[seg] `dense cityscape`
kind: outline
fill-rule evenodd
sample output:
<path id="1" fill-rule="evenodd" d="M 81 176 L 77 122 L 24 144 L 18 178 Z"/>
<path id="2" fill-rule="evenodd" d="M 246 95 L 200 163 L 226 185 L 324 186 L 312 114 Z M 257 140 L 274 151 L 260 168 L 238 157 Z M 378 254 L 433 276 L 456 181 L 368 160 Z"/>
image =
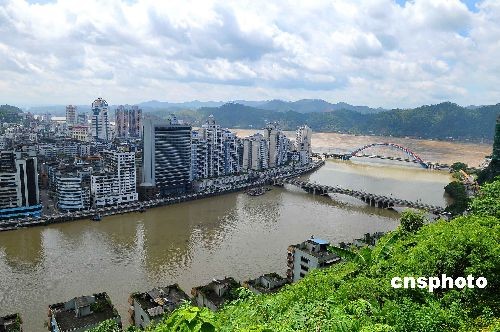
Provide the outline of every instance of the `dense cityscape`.
<path id="1" fill-rule="evenodd" d="M 54 117 L 49 114 L 38 116 L 23 112 L 20 123 L 3 123 L 0 138 L 0 177 L 2 185 L 0 192 L 0 221 L 24 218 L 38 218 L 52 214 L 92 210 L 108 207 L 127 207 L 134 203 L 204 191 L 231 190 L 238 183 L 250 183 L 258 179 L 261 173 L 291 165 L 298 168 L 309 165 L 311 161 L 311 129 L 306 126 L 299 127 L 294 141 L 290 140 L 276 123 L 270 123 L 259 133 L 241 139 L 229 130 L 218 125 L 212 115 L 201 128 L 195 128 L 172 115 L 166 120 L 144 115 L 141 109 L 136 106 L 118 106 L 114 112 L 114 122 L 107 102 L 99 97 L 92 104 L 91 114 L 79 112 L 76 106 L 70 105 L 66 106 L 66 117 Z"/>

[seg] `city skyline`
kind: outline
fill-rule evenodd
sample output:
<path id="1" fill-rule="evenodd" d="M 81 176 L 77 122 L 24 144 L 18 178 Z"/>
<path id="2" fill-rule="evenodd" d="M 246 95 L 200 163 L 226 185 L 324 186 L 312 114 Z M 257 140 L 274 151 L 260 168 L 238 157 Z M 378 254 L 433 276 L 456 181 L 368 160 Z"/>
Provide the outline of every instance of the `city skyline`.
<path id="1" fill-rule="evenodd" d="M 448 101 L 464 105 L 497 104 L 500 100 L 496 87 L 500 84 L 500 46 L 495 42 L 500 37 L 500 5 L 494 1 L 423 0 L 409 1 L 348 1 L 270 4 L 261 2 L 228 5 L 221 2 L 151 3 L 144 1 L 89 1 L 83 5 L 61 1 L 9 1 L 0 4 L 0 73 L 0 98 L 2 102 L 21 106 L 83 104 L 95 96 L 106 95 L 106 99 L 121 104 L 134 104 L 149 100 L 179 102 L 193 100 L 254 100 L 318 98 L 329 101 L 388 108 L 411 107 Z"/>

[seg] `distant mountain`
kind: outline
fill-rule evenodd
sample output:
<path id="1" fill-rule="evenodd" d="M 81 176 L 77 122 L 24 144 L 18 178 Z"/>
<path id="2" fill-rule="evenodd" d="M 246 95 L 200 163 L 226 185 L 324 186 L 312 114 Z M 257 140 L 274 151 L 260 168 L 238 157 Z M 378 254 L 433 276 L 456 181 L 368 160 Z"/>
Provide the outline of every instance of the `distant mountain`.
<path id="1" fill-rule="evenodd" d="M 259 106 L 259 108 L 270 110 L 274 110 L 282 112 L 289 111 L 293 111 L 301 113 L 323 112 L 327 112 L 341 110 L 350 110 L 362 113 L 375 113 L 385 111 L 385 109 L 380 108 L 374 109 L 367 106 L 355 106 L 342 102 L 333 104 L 320 99 L 302 99 L 294 102 L 290 102 L 279 100 L 272 100 Z"/>
<path id="2" fill-rule="evenodd" d="M 443 103 L 435 105 L 427 105 L 412 109 L 398 109 L 365 114 L 353 110 L 343 109 L 328 111 L 303 113 L 291 110 L 278 112 L 274 110 L 261 109 L 236 103 L 228 103 L 218 107 L 206 107 L 195 110 L 184 110 L 177 113 L 178 117 L 198 126 L 204 123 L 210 114 L 214 115 L 216 119 L 222 126 L 232 128 L 263 128 L 267 122 L 279 122 L 285 130 L 294 130 L 298 125 L 307 124 L 314 130 L 321 132 L 341 132 L 346 133 L 390 136 L 445 139 L 474 140 L 493 138 L 495 120 L 500 111 L 500 104 L 480 107 L 471 109 L 451 103 Z"/>

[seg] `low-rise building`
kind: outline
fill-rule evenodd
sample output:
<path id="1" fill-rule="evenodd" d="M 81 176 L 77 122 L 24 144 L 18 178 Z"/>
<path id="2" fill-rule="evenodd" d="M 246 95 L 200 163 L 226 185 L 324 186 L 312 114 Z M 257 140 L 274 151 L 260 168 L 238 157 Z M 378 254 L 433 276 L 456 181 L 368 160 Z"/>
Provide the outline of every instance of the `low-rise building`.
<path id="1" fill-rule="evenodd" d="M 240 287 L 239 283 L 235 281 L 232 277 L 227 277 L 223 279 L 215 279 L 210 283 L 206 285 L 193 288 L 191 292 L 194 301 L 197 306 L 201 308 L 205 307 L 210 309 L 214 311 L 218 310 L 223 304 L 232 300 L 235 298 L 233 291 Z"/>
<path id="2" fill-rule="evenodd" d="M 152 322 L 159 320 L 163 317 L 165 313 L 171 313 L 183 303 L 190 300 L 189 296 L 176 284 L 170 286 L 154 288 L 148 292 L 132 294 L 129 299 L 130 308 L 129 312 L 131 324 L 137 327 L 144 328 Z"/>
<path id="3" fill-rule="evenodd" d="M 118 313 L 112 304 L 110 299 L 106 293 L 100 293 L 89 296 L 76 297 L 66 302 L 49 305 L 49 330 L 52 332 L 75 332 L 86 331 L 94 327 L 107 320 L 115 320 L 121 327 L 121 319 Z"/>
<path id="4" fill-rule="evenodd" d="M 287 258 L 287 277 L 290 282 L 295 282 L 306 276 L 312 269 L 328 267 L 329 266 L 340 261 L 340 257 L 335 254 L 328 251 L 329 242 L 324 240 L 311 237 L 311 238 L 299 244 L 289 246 Z"/>
<path id="5" fill-rule="evenodd" d="M 243 286 L 247 288 L 256 294 L 263 294 L 275 292 L 282 288 L 282 287 L 288 283 L 287 279 L 282 277 L 276 273 L 268 273 L 257 278 L 243 282 Z"/>
<path id="6" fill-rule="evenodd" d="M 22 322 L 21 318 L 19 314 L 10 314 L 12 315 L 7 315 L 3 317 L 0 317 L 0 332 L 21 332 L 23 331 L 22 326 Z"/>

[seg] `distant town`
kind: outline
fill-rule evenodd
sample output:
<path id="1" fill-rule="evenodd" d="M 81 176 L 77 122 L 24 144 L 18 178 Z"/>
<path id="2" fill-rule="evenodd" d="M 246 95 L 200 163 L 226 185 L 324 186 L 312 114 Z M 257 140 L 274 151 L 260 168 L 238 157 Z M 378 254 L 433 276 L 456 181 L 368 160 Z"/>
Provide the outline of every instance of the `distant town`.
<path id="1" fill-rule="evenodd" d="M 109 214 L 137 211 L 141 212 L 148 207 L 202 197 L 226 191 L 246 189 L 263 184 L 268 177 L 283 174 L 300 174 L 318 166 L 312 162 L 311 138 L 312 130 L 305 125 L 299 127 L 293 140 L 286 136 L 278 123 L 270 123 L 259 133 L 241 138 L 226 128 L 221 127 L 213 116 L 209 116 L 200 128 L 195 128 L 172 115 L 167 120 L 145 115 L 139 106 L 120 105 L 114 111 L 114 118 L 106 100 L 98 98 L 92 102 L 90 113 L 80 112 L 76 106 L 67 105 L 65 117 L 55 117 L 50 114 L 36 115 L 26 112 L 21 113 L 19 121 L 2 123 L 0 133 L 0 229 L 4 230 L 76 219 L 90 218 L 97 221 Z"/>

